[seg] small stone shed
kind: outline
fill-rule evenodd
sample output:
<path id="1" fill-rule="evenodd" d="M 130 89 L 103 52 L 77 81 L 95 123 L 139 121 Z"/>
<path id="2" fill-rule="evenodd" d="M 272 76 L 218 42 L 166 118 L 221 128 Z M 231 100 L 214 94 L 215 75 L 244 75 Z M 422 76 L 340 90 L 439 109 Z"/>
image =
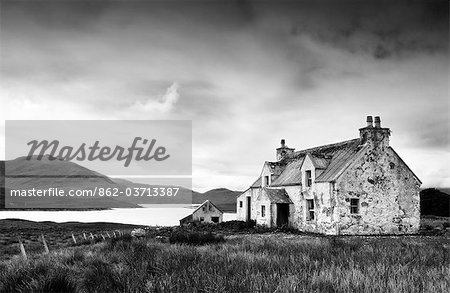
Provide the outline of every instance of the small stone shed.
<path id="1" fill-rule="evenodd" d="M 223 220 L 223 211 L 221 210 L 211 202 L 207 200 L 194 210 L 192 214 L 189 215 L 180 220 L 180 225 L 182 225 L 194 222 L 205 223 L 221 223 Z"/>
<path id="2" fill-rule="evenodd" d="M 381 117 L 367 116 L 367 126 L 359 129 L 359 138 L 298 151 L 287 146 L 282 139 L 280 147 L 276 149 L 276 161 L 266 161 L 258 178 L 246 191 L 237 198 L 237 220 L 255 220 L 258 224 L 270 227 L 288 226 L 304 231 L 333 235 L 354 234 L 412 234 L 418 232 L 420 217 L 420 199 L 419 194 L 421 182 L 413 172 L 389 144 L 390 129 L 381 127 Z"/>

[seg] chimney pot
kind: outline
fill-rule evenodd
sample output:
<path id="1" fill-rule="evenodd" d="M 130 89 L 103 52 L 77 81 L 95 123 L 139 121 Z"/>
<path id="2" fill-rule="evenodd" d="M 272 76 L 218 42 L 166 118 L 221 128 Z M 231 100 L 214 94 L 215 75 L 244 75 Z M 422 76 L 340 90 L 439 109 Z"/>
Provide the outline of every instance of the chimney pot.
<path id="1" fill-rule="evenodd" d="M 367 121 L 366 119 L 367 123 L 367 127 L 372 127 L 373 125 L 373 120 L 372 116 L 367 116 Z"/>
<path id="2" fill-rule="evenodd" d="M 281 139 L 281 147 L 285 147 L 285 139 Z"/>
<path id="3" fill-rule="evenodd" d="M 375 124 L 376 129 L 377 128 L 380 128 L 381 126 L 381 121 L 380 116 L 375 116 L 374 120 Z"/>

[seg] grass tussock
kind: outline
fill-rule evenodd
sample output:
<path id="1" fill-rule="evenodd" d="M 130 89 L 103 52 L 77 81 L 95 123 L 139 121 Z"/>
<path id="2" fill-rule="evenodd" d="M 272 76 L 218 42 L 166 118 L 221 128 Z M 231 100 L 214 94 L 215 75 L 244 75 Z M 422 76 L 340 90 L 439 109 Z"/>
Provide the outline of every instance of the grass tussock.
<path id="1" fill-rule="evenodd" d="M 220 243 L 225 241 L 223 235 L 217 235 L 211 232 L 199 232 L 187 230 L 176 230 L 171 233 L 169 238 L 169 242 L 173 244 L 178 243 L 178 244 L 199 245 L 211 244 Z"/>
<path id="2" fill-rule="evenodd" d="M 218 244 L 196 245 L 180 244 L 186 235 L 179 234 L 175 244 L 162 243 L 149 239 L 139 240 L 128 237 L 117 238 L 89 246 L 67 248 L 55 253 L 24 261 L 17 259 L 0 263 L 0 292 L 447 292 L 450 285 L 449 268 L 450 263 L 448 239 L 436 237 L 380 238 L 347 237 L 343 238 L 312 237 L 287 234 L 236 236 Z"/>
<path id="3" fill-rule="evenodd" d="M 450 218 L 446 217 L 432 216 L 424 216 L 422 217 L 421 218 L 420 226 L 421 234 L 424 235 L 450 235 Z"/>

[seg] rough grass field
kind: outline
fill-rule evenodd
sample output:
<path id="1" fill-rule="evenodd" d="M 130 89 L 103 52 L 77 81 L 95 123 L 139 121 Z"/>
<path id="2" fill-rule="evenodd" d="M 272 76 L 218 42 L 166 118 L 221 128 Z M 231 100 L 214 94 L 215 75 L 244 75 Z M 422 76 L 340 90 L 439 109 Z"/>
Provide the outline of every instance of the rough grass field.
<path id="1" fill-rule="evenodd" d="M 450 274 L 449 243 L 447 238 L 415 236 L 411 237 L 355 237 L 333 238 L 276 233 L 276 234 L 226 236 L 226 242 L 204 245 L 191 245 L 162 243 L 152 238 L 137 240 L 130 237 L 124 237 L 90 245 L 64 248 L 58 251 L 24 261 L 17 257 L 0 263 L 0 292 L 447 292 L 450 287 Z"/>
<path id="2" fill-rule="evenodd" d="M 89 237 L 90 233 L 96 234 L 107 231 L 111 232 L 116 230 L 129 231 L 139 226 L 125 224 L 107 223 L 91 223 L 69 222 L 64 223 L 46 222 L 36 222 L 18 219 L 5 219 L 0 221 L 0 260 L 4 260 L 20 254 L 18 243 L 19 238 L 23 241 L 27 254 L 40 254 L 44 251 L 41 239 L 41 235 L 45 235 L 46 241 L 51 251 L 57 249 L 73 245 L 72 233 L 76 236 L 79 242 L 83 242 L 82 233 L 86 233 Z"/>

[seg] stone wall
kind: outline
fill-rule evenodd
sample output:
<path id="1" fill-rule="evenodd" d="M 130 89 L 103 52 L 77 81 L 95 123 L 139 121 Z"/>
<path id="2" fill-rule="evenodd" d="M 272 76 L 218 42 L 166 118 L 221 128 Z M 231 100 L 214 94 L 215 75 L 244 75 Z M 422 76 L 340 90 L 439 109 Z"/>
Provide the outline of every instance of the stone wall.
<path id="1" fill-rule="evenodd" d="M 257 200 L 262 190 L 262 188 L 249 188 L 249 189 L 239 196 L 237 200 L 237 220 L 246 221 L 247 219 L 247 198 L 250 197 L 251 199 L 251 217 L 249 217 L 253 220 L 256 220 L 257 218 L 258 213 L 258 209 L 260 209 L 260 202 Z M 243 206 L 241 209 L 239 202 L 243 200 Z M 269 211 L 268 206 L 266 211 L 267 212 Z"/>
<path id="2" fill-rule="evenodd" d="M 212 217 L 219 217 L 219 222 L 222 222 L 223 218 L 223 213 L 216 208 L 208 202 L 207 202 L 192 214 L 193 221 L 200 221 L 200 218 L 204 217 L 204 223 L 212 223 Z M 206 208 L 204 210 L 203 206 L 204 207 Z"/>
<path id="3" fill-rule="evenodd" d="M 420 200 L 419 193 L 420 183 L 409 169 L 392 149 L 385 145 L 369 147 L 359 159 L 349 167 L 336 183 L 336 194 L 338 202 L 340 219 L 339 234 L 404 234 L 417 233 L 419 228 L 420 214 Z M 350 213 L 350 198 L 359 198 L 359 213 L 355 214 Z"/>
<path id="4" fill-rule="evenodd" d="M 330 183 L 314 183 L 311 188 L 305 189 L 302 193 L 302 187 L 300 186 L 287 187 L 286 190 L 293 202 L 290 220 L 293 227 L 302 231 L 327 234 L 337 234 L 337 216 L 338 212 L 336 208 L 336 199 L 330 195 Z M 314 201 L 315 215 L 315 220 L 308 220 L 307 217 L 308 210 L 306 201 L 310 199 Z"/>

